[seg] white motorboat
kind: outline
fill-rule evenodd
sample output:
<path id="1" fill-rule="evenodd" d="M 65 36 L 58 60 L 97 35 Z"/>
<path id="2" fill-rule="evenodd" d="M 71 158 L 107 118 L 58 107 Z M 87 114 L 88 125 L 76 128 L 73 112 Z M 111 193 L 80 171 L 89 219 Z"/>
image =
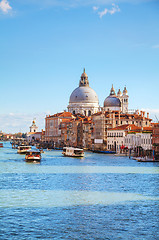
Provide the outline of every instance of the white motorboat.
<path id="1" fill-rule="evenodd" d="M 40 162 L 41 158 L 41 152 L 37 150 L 28 150 L 26 153 L 25 160 L 28 161 L 33 161 Z"/>

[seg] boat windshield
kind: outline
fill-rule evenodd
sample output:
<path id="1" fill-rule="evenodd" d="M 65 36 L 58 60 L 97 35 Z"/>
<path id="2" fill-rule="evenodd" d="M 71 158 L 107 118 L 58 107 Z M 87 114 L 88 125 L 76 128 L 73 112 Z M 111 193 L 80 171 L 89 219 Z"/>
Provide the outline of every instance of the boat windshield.
<path id="1" fill-rule="evenodd" d="M 76 154 L 80 154 L 83 153 L 83 150 L 74 150 L 74 151 Z"/>
<path id="2" fill-rule="evenodd" d="M 41 155 L 40 152 L 27 152 L 26 155 L 36 156 L 39 155 L 40 156 Z"/>

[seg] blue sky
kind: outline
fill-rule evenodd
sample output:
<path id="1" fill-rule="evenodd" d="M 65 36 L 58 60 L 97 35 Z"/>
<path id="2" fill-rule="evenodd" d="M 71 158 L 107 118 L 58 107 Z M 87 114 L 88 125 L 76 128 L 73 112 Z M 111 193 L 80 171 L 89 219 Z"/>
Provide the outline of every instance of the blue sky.
<path id="1" fill-rule="evenodd" d="M 145 109 L 150 112 L 152 118 L 156 121 L 155 114 L 159 119 L 159 16 L 159 1 L 145 0 L 87 0 L 12 0 L 0 0 L 0 74 L 1 90 L 0 99 L 1 103 L 0 112 L 0 129 L 7 132 L 28 131 L 33 118 L 36 118 L 40 129 L 44 127 L 44 118 L 47 113 L 51 114 L 62 111 L 67 108 L 69 97 L 72 91 L 78 86 L 80 77 L 84 67 L 88 75 L 91 87 L 96 91 L 101 107 L 108 94 L 113 83 L 115 89 L 127 87 L 129 95 L 129 109 Z"/>

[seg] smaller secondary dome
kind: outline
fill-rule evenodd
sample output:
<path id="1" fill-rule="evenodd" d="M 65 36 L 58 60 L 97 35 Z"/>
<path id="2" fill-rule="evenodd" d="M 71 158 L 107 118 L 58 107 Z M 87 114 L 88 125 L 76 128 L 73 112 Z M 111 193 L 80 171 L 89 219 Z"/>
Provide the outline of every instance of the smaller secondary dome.
<path id="1" fill-rule="evenodd" d="M 121 103 L 120 99 L 116 96 L 115 91 L 113 85 L 112 86 L 112 87 L 110 91 L 110 95 L 105 99 L 104 103 L 104 107 L 121 107 Z"/>
<path id="2" fill-rule="evenodd" d="M 121 107 L 121 102 L 119 98 L 115 96 L 109 96 L 105 99 L 104 103 L 104 107 Z"/>

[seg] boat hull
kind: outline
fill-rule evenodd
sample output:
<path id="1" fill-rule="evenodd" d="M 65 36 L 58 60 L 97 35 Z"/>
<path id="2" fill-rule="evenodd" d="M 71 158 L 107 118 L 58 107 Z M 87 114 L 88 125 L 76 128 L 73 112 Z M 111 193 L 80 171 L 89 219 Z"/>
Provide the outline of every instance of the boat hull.
<path id="1" fill-rule="evenodd" d="M 69 154 L 63 153 L 62 152 L 63 156 L 70 157 L 78 157 L 76 158 L 84 157 L 84 154 L 76 155 L 78 154 L 74 155 L 76 154 L 71 155 Z"/>
<path id="2" fill-rule="evenodd" d="M 41 161 L 41 157 L 25 157 L 25 160 L 29 162 L 33 161 L 40 162 Z"/>

